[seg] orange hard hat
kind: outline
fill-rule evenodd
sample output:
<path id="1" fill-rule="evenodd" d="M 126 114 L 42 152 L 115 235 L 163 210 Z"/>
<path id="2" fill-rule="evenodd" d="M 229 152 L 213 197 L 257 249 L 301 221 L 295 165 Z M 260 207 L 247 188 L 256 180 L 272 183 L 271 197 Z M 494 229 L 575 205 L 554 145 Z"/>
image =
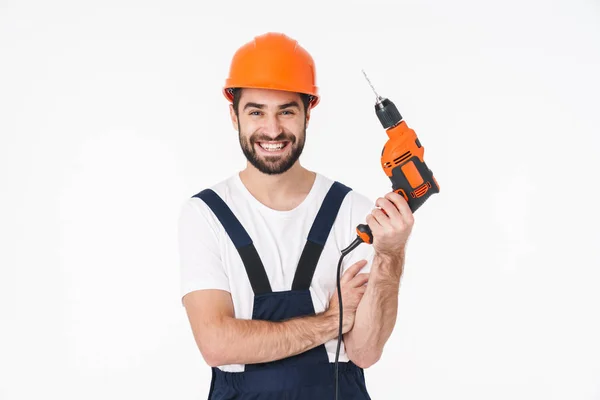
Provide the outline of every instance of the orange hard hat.
<path id="1" fill-rule="evenodd" d="M 314 61 L 310 54 L 293 39 L 281 33 L 274 33 L 270 32 L 256 37 L 238 49 L 234 55 L 230 67 L 229 76 L 226 80 L 223 93 L 230 103 L 233 99 L 232 88 L 256 88 L 282 90 L 307 94 L 311 96 L 309 108 L 313 108 L 318 104 L 319 100 Z"/>

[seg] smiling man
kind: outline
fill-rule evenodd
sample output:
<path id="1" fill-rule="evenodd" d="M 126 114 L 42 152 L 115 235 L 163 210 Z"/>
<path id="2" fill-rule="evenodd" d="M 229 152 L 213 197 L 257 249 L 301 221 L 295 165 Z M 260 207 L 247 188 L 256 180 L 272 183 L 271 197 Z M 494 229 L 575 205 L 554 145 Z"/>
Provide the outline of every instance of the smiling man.
<path id="1" fill-rule="evenodd" d="M 274 90 L 249 88 L 244 90 L 243 118 L 247 115 L 245 129 L 252 135 L 242 134 L 239 112 L 239 104 L 242 91 L 238 89 L 232 89 L 233 97 L 233 104 L 230 109 L 232 120 L 236 125 L 235 129 L 239 131 L 240 145 L 249 163 L 256 169 L 265 174 L 277 175 L 287 171 L 297 162 L 303 150 L 306 131 L 306 111 L 309 105 L 308 96 Z M 274 120 L 276 124 L 281 123 L 284 128 L 276 137 L 261 132 L 261 127 L 264 123 L 264 115 L 274 106 L 279 116 L 280 121 Z M 298 99 L 299 95 L 304 98 L 303 103 Z"/>
<path id="2" fill-rule="evenodd" d="M 342 399 L 370 399 L 362 370 L 378 361 L 395 324 L 399 285 L 403 269 L 406 244 L 413 225 L 413 216 L 404 198 L 392 192 L 374 202 L 341 183 L 300 165 L 311 111 L 319 103 L 313 59 L 296 41 L 283 34 L 269 33 L 257 37 L 236 51 L 223 92 L 230 104 L 231 120 L 247 162 L 245 169 L 201 191 L 184 202 L 179 221 L 182 302 L 185 307 L 195 341 L 204 360 L 213 368 L 209 399 L 334 399 L 334 368 L 340 312 L 336 289 L 336 272 L 341 250 L 349 245 L 356 236 L 355 226 L 366 221 L 373 233 L 374 244 L 358 246 L 345 260 L 341 282 L 343 306 L 343 339 L 340 353 L 339 390 Z"/>

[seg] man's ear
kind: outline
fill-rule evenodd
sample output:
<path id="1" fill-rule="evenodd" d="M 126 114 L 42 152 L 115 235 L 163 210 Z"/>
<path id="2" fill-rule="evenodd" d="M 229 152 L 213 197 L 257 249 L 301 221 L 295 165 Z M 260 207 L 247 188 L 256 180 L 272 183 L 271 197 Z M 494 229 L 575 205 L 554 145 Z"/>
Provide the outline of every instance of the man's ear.
<path id="1" fill-rule="evenodd" d="M 235 110 L 233 104 L 231 104 L 229 105 L 230 115 L 231 120 L 234 130 L 238 131 L 238 118 L 235 112 Z"/>
<path id="2" fill-rule="evenodd" d="M 305 124 L 307 128 L 309 123 L 310 117 L 310 110 L 309 108 L 306 112 L 306 120 Z"/>

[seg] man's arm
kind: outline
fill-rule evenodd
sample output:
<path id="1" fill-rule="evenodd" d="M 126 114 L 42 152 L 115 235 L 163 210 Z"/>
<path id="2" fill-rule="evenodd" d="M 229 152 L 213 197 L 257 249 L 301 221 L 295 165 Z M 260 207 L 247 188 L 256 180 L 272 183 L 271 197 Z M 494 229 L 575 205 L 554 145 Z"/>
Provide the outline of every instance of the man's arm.
<path id="1" fill-rule="evenodd" d="M 344 335 L 344 343 L 348 356 L 354 363 L 363 368 L 367 368 L 376 363 L 380 358 L 385 344 L 391 335 L 397 318 L 399 288 L 404 266 L 406 244 L 414 223 L 413 215 L 405 199 L 397 193 L 392 192 L 376 201 L 376 205 L 382 209 L 375 209 L 366 217 L 366 221 L 371 229 L 373 236 L 374 255 L 366 291 L 357 308 L 353 329 Z"/>
<path id="2" fill-rule="evenodd" d="M 380 358 L 385 344 L 391 335 L 397 319 L 399 284 L 404 263 L 404 253 L 394 259 L 376 254 L 373 259 L 369 279 L 365 293 L 357 309 L 353 328 L 344 335 L 344 344 L 349 358 L 358 366 L 362 368 L 368 368 L 377 362 Z"/>
<path id="3" fill-rule="evenodd" d="M 231 294 L 222 290 L 198 290 L 185 295 L 183 301 L 197 346 L 206 362 L 211 366 L 217 366 L 231 364 L 246 364 L 266 362 L 281 359 L 301 353 L 337 337 L 338 320 L 335 313 L 326 312 L 312 316 L 297 318 L 281 322 L 235 319 Z"/>

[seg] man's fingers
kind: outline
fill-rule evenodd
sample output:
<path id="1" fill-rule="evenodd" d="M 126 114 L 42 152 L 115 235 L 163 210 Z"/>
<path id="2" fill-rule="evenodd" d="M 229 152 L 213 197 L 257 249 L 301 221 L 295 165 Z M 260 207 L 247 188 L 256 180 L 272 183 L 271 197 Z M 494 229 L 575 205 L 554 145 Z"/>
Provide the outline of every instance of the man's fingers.
<path id="1" fill-rule="evenodd" d="M 349 283 L 350 286 L 356 288 L 361 286 L 368 282 L 369 277 L 369 273 L 360 273 L 355 276 Z"/>
<path id="2" fill-rule="evenodd" d="M 382 209 L 378 208 L 374 208 L 371 212 L 371 214 L 376 221 L 383 227 L 387 226 L 389 223 L 389 217 Z"/>
<path id="3" fill-rule="evenodd" d="M 413 219 L 413 214 L 408 204 L 402 195 L 394 192 L 389 192 L 384 197 L 394 204 L 396 208 L 405 220 L 410 221 Z"/>
<path id="4" fill-rule="evenodd" d="M 353 279 L 363 267 L 367 264 L 367 260 L 359 260 L 348 268 L 343 274 L 341 279 L 341 283 L 346 283 Z"/>
<path id="5" fill-rule="evenodd" d="M 381 227 L 381 225 L 374 216 L 370 213 L 366 216 L 366 221 L 370 228 L 372 232 L 374 232 L 378 231 Z"/>
<path id="6" fill-rule="evenodd" d="M 399 211 L 393 202 L 387 198 L 378 198 L 376 202 L 376 205 L 381 208 L 382 208 L 385 213 L 391 219 L 397 219 L 401 217 L 401 216 Z"/>

